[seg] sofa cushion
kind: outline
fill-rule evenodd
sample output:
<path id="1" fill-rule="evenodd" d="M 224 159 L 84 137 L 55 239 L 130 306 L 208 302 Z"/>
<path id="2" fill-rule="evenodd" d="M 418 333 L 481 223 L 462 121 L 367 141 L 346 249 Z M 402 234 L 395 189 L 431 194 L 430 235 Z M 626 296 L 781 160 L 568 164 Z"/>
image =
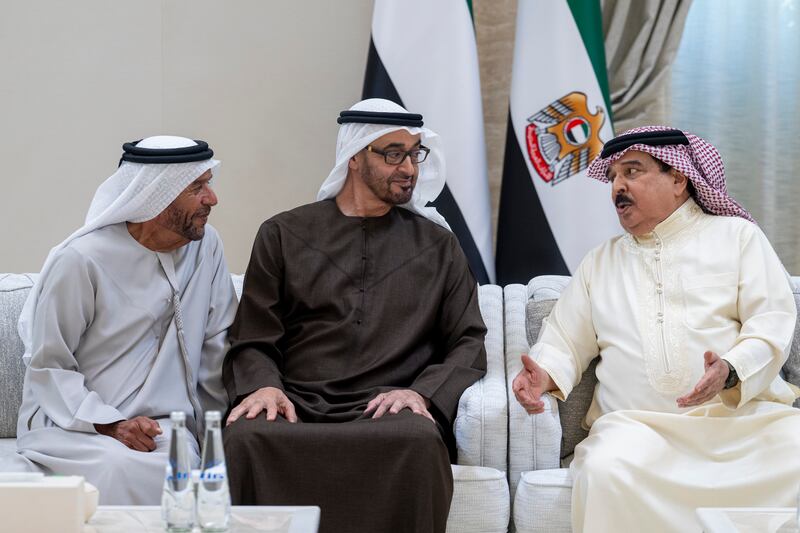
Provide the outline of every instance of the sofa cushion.
<path id="1" fill-rule="evenodd" d="M 800 312 L 799 311 L 790 353 L 783 367 L 783 377 L 789 382 L 800 387 Z M 795 302 L 799 310 L 800 310 L 800 291 L 795 284 L 794 294 Z M 794 407 L 800 407 L 800 399 L 794 401 Z"/>
<path id="2" fill-rule="evenodd" d="M 452 465 L 454 484 L 454 491 L 447 523 L 447 533 L 507 533 L 510 517 L 510 501 L 509 488 L 505 473 L 492 468 L 473 466 Z"/>
<path id="3" fill-rule="evenodd" d="M 0 404 L 0 438 L 15 437 L 18 412 L 21 403 L 23 382 L 25 369 L 22 359 L 24 347 L 17 331 L 17 322 L 27 296 L 36 278 L 36 275 L 16 274 L 0 274 L 0 340 L 0 391 L 3 391 L 3 400 Z"/>
<path id="4" fill-rule="evenodd" d="M 556 302 L 556 299 L 552 299 L 538 300 L 530 299 L 527 304 L 526 313 L 526 332 L 529 346 L 533 346 L 538 340 L 543 320 L 549 316 Z"/>
<path id="5" fill-rule="evenodd" d="M 563 469 L 549 469 L 526 472 L 522 474 L 516 493 L 513 508 L 514 524 L 518 533 L 571 533 L 571 501 L 572 481 L 568 469 Z"/>
<path id="6" fill-rule="evenodd" d="M 560 457 L 563 459 L 573 453 L 574 447 L 588 435 L 588 431 L 582 428 L 582 424 L 584 417 L 590 406 L 596 384 L 595 369 L 598 359 L 595 359 L 584 373 L 579 384 L 575 387 L 565 402 L 559 403 L 559 416 L 562 429 L 562 437 Z M 538 338 L 541 328 L 542 320 L 549 315 L 556 301 L 555 299 L 539 300 L 532 299 L 528 301 L 526 312 L 526 327 L 529 345 L 533 345 Z"/>

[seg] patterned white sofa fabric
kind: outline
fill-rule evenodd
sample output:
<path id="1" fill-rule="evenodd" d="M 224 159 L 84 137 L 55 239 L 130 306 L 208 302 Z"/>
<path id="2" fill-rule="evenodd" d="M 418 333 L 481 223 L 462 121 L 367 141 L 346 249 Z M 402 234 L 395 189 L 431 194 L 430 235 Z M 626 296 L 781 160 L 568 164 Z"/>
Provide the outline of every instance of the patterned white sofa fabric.
<path id="1" fill-rule="evenodd" d="M 454 429 L 456 435 L 459 465 L 453 465 L 454 493 L 447 529 L 453 533 L 506 532 L 510 519 L 510 498 L 506 473 L 507 463 L 507 402 L 503 344 L 503 295 L 501 287 L 488 285 L 479 288 L 479 301 L 482 314 L 488 329 L 486 340 L 487 360 L 487 375 L 464 392 L 460 401 Z M 25 300 L 36 278 L 37 274 L 0 274 L 0 455 L 15 452 L 16 420 L 21 399 L 24 368 L 21 358 L 23 347 L 17 332 L 17 321 Z M 241 296 L 243 275 L 231 275 L 237 296 Z"/>
<path id="2" fill-rule="evenodd" d="M 555 398 L 546 403 L 545 412 L 538 416 L 529 416 L 516 400 L 511 387 L 513 379 L 522 367 L 520 356 L 528 352 L 529 346 L 526 329 L 526 306 L 529 299 L 528 287 L 520 284 L 511 284 L 504 287 L 505 341 L 505 357 L 507 385 L 509 430 L 508 469 L 511 498 L 513 502 L 518 482 L 523 472 L 551 468 L 558 468 L 561 430 Z"/>
<path id="3" fill-rule="evenodd" d="M 481 313 L 488 329 L 485 344 L 487 355 L 487 373 L 484 378 L 467 389 L 460 399 L 454 427 L 457 443 L 458 463 L 462 465 L 485 466 L 505 471 L 507 467 L 507 448 L 508 442 L 506 381 L 503 346 L 503 295 L 500 287 L 493 285 L 479 286 L 479 301 Z"/>
<path id="4" fill-rule="evenodd" d="M 500 287 L 492 285 L 479 286 L 479 305 L 487 330 L 485 344 L 487 355 L 487 372 L 485 377 L 468 388 L 460 399 L 454 429 L 457 444 L 458 464 L 453 466 L 454 492 L 446 531 L 453 533 L 506 532 L 510 519 L 510 498 L 506 474 L 507 462 L 507 407 L 503 345 L 503 295 Z"/>
<path id="5" fill-rule="evenodd" d="M 516 492 L 514 507 L 513 522 L 518 533 L 540 532 L 545 533 L 571 533 L 571 504 L 572 482 L 568 469 L 563 468 L 524 472 L 521 476 Z"/>
<path id="6" fill-rule="evenodd" d="M 542 415 L 529 417 L 514 400 L 510 382 L 522 366 L 516 352 L 522 353 L 538 339 L 542 319 L 547 316 L 570 278 L 566 276 L 543 276 L 532 279 L 528 285 L 510 285 L 505 288 L 506 300 L 506 352 L 509 395 L 509 438 L 511 443 L 509 457 L 509 474 L 513 506 L 513 525 L 519 533 L 545 533 L 570 531 L 570 512 L 572 483 L 568 469 L 558 467 L 569 461 L 575 446 L 589 433 L 580 426 L 589 407 L 596 382 L 595 372 L 596 360 L 584 373 L 580 383 L 572 392 L 566 402 L 560 403 L 549 396 L 548 411 Z M 785 378 L 796 385 L 800 384 L 800 317 L 796 326 L 790 354 L 783 368 Z M 800 278 L 793 277 L 795 302 L 800 310 Z M 800 407 L 800 399 L 794 405 Z"/>
<path id="7" fill-rule="evenodd" d="M 35 281 L 37 275 L 23 274 L 0 274 L 0 438 L 16 438 L 17 415 L 22 396 L 22 387 L 24 375 L 24 365 L 21 358 L 24 348 L 17 332 L 17 322 L 26 298 L 30 289 Z"/>
<path id="8" fill-rule="evenodd" d="M 510 498 L 506 473 L 496 469 L 487 467 L 453 465 L 454 491 L 446 529 L 447 533 L 504 533 L 508 530 L 510 515 Z"/>

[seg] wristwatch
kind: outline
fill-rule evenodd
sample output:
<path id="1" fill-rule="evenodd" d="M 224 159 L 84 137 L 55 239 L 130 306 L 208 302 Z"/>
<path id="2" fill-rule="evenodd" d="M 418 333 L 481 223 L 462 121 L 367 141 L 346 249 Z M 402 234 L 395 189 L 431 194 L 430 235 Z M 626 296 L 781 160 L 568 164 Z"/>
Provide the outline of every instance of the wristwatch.
<path id="1" fill-rule="evenodd" d="M 727 365 L 729 370 L 729 374 L 727 378 L 724 386 L 724 390 L 730 389 L 736 386 L 740 381 L 737 373 L 735 369 L 731 364 L 731 363 L 726 360 L 724 360 Z"/>

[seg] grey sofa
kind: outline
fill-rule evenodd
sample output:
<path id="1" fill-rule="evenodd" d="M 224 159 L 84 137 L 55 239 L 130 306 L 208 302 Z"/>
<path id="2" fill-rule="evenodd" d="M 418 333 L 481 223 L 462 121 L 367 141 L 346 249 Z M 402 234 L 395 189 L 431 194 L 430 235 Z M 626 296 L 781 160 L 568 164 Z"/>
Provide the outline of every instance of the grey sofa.
<path id="1" fill-rule="evenodd" d="M 580 424 L 588 408 L 595 382 L 593 366 L 588 369 L 580 385 L 574 389 L 567 402 L 561 403 L 549 396 L 546 413 L 531 417 L 515 402 L 510 384 L 521 368 L 520 355 L 527 352 L 538 336 L 542 319 L 548 314 L 569 278 L 562 276 L 541 276 L 526 285 L 514 284 L 504 287 L 485 285 L 479 288 L 479 304 L 488 329 L 486 341 L 488 374 L 462 394 L 455 424 L 458 458 L 453 470 L 455 485 L 448 527 L 450 533 L 491 533 L 508 531 L 553 533 L 570 531 L 571 480 L 567 469 L 562 467 L 569 459 L 574 448 L 586 435 Z M 24 370 L 21 360 L 22 346 L 17 334 L 17 318 L 36 275 L 0 274 L 0 455 L 15 451 L 16 416 L 20 401 Z M 796 329 L 790 357 L 784 368 L 785 378 L 800 386 L 800 329 Z M 237 295 L 241 290 L 241 276 L 233 275 Z M 800 291 L 795 289 L 795 299 L 800 304 Z M 797 287 L 800 278 L 792 278 Z"/>
<path id="2" fill-rule="evenodd" d="M 453 465 L 454 493 L 447 530 L 454 533 L 499 533 L 508 531 L 510 512 L 510 499 L 506 472 L 507 464 L 507 402 L 503 344 L 503 311 L 502 290 L 496 286 L 480 287 L 479 298 L 481 311 L 488 328 L 486 343 L 488 362 L 487 375 L 462 394 L 454 427 L 457 442 L 458 464 Z M 21 358 L 23 351 L 22 343 L 17 333 L 17 322 L 24 302 L 36 278 L 36 274 L 0 274 L 0 455 L 16 452 L 16 418 L 21 401 L 24 367 Z M 241 294 L 242 277 L 234 274 L 233 280 L 237 295 Z"/>

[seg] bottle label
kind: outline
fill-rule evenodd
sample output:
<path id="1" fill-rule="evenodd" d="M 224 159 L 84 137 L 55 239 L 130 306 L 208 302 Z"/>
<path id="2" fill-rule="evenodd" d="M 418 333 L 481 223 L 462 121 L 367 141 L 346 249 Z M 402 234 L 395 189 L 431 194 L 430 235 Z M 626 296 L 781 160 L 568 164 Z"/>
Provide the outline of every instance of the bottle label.
<path id="1" fill-rule="evenodd" d="M 200 476 L 201 481 L 221 481 L 226 479 L 226 468 L 224 463 L 219 463 L 219 464 L 205 468 L 201 473 Z"/>
<path id="2" fill-rule="evenodd" d="M 178 472 L 174 474 L 168 470 L 166 474 L 166 480 L 169 481 L 176 480 L 176 481 L 189 479 L 190 475 L 188 472 Z"/>

